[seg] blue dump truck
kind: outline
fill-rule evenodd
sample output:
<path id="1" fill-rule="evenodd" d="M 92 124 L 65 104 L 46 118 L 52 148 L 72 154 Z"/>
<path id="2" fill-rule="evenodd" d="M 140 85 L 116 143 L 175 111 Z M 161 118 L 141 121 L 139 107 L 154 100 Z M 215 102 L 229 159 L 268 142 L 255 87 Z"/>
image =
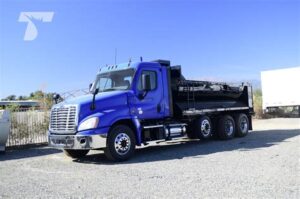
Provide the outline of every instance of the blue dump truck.
<path id="1" fill-rule="evenodd" d="M 180 66 L 171 66 L 170 61 L 164 60 L 158 60 L 147 62 L 141 61 L 102 67 L 99 71 L 94 82 L 90 86 L 90 94 L 63 101 L 54 105 L 51 110 L 49 129 L 48 133 L 49 145 L 56 148 L 62 148 L 67 155 L 73 158 L 82 158 L 92 149 L 103 149 L 106 157 L 114 161 L 123 161 L 132 157 L 137 146 L 147 145 L 151 142 L 157 143 L 170 140 L 186 138 L 203 140 L 209 139 L 213 136 L 223 140 L 246 136 L 252 128 L 253 103 L 252 88 L 249 84 L 232 85 L 224 83 L 188 80 L 182 75 Z M 56 95 L 54 100 L 58 100 L 60 96 Z"/>

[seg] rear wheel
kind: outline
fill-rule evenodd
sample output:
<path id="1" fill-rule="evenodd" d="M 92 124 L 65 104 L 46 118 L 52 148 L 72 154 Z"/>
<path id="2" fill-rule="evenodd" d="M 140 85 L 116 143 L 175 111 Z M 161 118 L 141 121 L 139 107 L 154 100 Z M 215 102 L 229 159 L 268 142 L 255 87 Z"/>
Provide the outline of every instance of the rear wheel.
<path id="1" fill-rule="evenodd" d="M 196 120 L 196 125 L 195 127 L 197 138 L 202 139 L 209 139 L 212 135 L 212 124 L 210 118 L 206 116 L 203 116 Z"/>
<path id="2" fill-rule="evenodd" d="M 236 132 L 236 136 L 239 137 L 243 137 L 247 135 L 249 130 L 249 121 L 247 115 L 243 113 L 239 114 L 235 116 Z"/>
<path id="3" fill-rule="evenodd" d="M 85 156 L 86 156 L 89 151 L 90 150 L 75 150 L 69 149 L 65 149 L 63 150 L 66 155 L 72 158 L 81 158 Z"/>
<path id="4" fill-rule="evenodd" d="M 200 118 L 196 119 L 189 125 L 188 124 L 187 133 L 188 137 L 192 139 L 197 139 L 195 138 L 202 139 L 209 139 L 212 135 L 212 124 L 210 118 L 207 116 L 201 116 Z"/>
<path id="5" fill-rule="evenodd" d="M 218 135 L 220 139 L 225 140 L 233 138 L 235 134 L 235 123 L 233 117 L 229 115 L 225 115 L 221 117 L 218 122 Z"/>
<path id="6" fill-rule="evenodd" d="M 136 142 L 135 138 L 134 133 L 130 127 L 123 125 L 118 125 L 114 127 L 113 127 L 109 133 L 108 136 L 107 141 L 107 145 L 105 149 L 105 154 L 108 159 L 115 161 L 123 161 L 128 159 L 134 154 Z"/>

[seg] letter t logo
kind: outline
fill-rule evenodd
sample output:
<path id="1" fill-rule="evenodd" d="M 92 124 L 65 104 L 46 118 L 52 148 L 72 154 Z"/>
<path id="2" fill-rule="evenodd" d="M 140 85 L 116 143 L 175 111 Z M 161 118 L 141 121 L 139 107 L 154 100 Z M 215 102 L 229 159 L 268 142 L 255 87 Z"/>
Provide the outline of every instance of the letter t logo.
<path id="1" fill-rule="evenodd" d="M 33 21 L 33 20 L 37 20 L 43 22 L 51 22 L 54 14 L 54 12 L 21 12 L 19 18 L 19 22 L 25 22 L 27 23 L 27 27 L 25 32 L 24 39 L 26 41 L 30 41 L 34 40 L 37 36 L 38 35 L 38 31 Z"/>

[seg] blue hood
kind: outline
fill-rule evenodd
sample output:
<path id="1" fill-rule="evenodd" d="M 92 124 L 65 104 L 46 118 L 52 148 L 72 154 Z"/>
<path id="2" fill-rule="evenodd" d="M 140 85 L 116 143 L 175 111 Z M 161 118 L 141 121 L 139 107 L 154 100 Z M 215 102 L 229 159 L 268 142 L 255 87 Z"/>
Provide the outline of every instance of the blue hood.
<path id="1" fill-rule="evenodd" d="M 57 107 L 64 105 L 70 105 L 68 104 L 83 106 L 81 105 L 92 104 L 93 94 L 87 94 L 85 95 L 84 95 L 68 99 L 56 105 L 54 105 L 54 107 L 59 106 Z M 108 92 L 104 92 L 100 93 L 97 94 L 95 99 L 96 103 L 99 101 L 106 100 L 104 99 L 115 97 L 128 93 L 130 91 L 112 91 Z"/>
<path id="2" fill-rule="evenodd" d="M 128 98 L 127 96 L 133 91 L 127 90 L 123 91 L 114 91 L 99 93 L 96 96 L 95 101 L 95 105 L 96 109 L 92 110 L 90 109 L 93 97 L 93 95 L 89 94 L 77 97 L 72 98 L 64 101 L 58 104 L 53 106 L 54 107 L 59 107 L 65 105 L 77 105 L 79 109 L 79 121 L 83 120 L 83 119 L 96 113 L 100 113 L 109 112 L 109 111 L 125 109 L 129 111 L 128 102 Z"/>

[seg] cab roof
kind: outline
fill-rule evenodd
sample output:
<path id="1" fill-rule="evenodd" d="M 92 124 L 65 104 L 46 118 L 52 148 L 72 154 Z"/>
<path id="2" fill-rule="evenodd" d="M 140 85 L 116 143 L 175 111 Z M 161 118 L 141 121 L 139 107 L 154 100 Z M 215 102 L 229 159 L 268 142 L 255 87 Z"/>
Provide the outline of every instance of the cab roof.
<path id="1" fill-rule="evenodd" d="M 136 69 L 139 65 L 144 64 L 152 64 L 157 66 L 158 64 L 162 66 L 170 66 L 170 62 L 169 60 L 165 60 L 157 59 L 159 60 L 155 60 L 148 62 L 132 62 L 130 61 L 126 63 L 123 63 L 115 65 L 107 65 L 103 67 L 101 67 L 98 73 L 103 73 L 116 71 L 128 69 L 133 68 L 131 69 Z"/>

